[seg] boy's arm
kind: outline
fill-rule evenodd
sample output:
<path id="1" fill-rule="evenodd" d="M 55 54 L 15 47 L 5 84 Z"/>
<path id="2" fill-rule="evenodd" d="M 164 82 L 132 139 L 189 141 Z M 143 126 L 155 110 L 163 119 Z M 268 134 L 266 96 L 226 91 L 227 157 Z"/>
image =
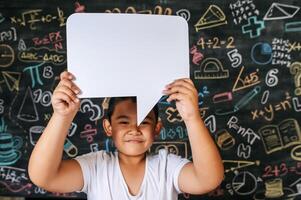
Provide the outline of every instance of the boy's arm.
<path id="1" fill-rule="evenodd" d="M 63 148 L 65 139 L 67 135 L 69 126 L 72 120 L 73 119 L 63 118 L 54 114 L 51 118 L 48 124 L 43 133 L 39 139 L 33 150 L 29 160 L 28 171 L 31 181 L 38 186 L 52 192 L 70 192 L 82 189 L 83 183 L 83 178 L 81 174 L 81 169 L 77 161 L 73 160 L 62 160 Z"/>
<path id="2" fill-rule="evenodd" d="M 62 157 L 64 145 L 64 142 L 68 133 L 69 128 L 74 117 L 75 116 L 79 106 L 79 101 L 75 101 L 75 97 L 69 92 L 72 92 L 66 88 L 71 87 L 72 89 L 70 81 L 62 80 L 59 84 L 53 94 L 52 101 L 54 112 L 46 127 L 35 146 L 30 157 L 28 168 L 29 177 L 33 183 L 49 191 L 56 192 L 70 192 L 80 190 L 83 185 L 83 178 L 80 166 L 75 160 L 66 160 L 62 161 Z M 60 79 L 64 79 L 67 75 L 63 73 Z"/>
<path id="3" fill-rule="evenodd" d="M 209 132 L 200 116 L 198 106 L 198 93 L 191 80 L 189 79 L 179 79 L 168 85 L 163 93 L 169 95 L 168 101 L 175 100 L 177 108 L 186 125 L 187 130 L 192 152 L 193 163 L 189 163 L 184 166 L 179 174 L 178 183 L 179 187 L 182 192 L 193 194 L 201 194 L 206 193 L 216 188 L 221 182 L 223 178 L 224 172 L 222 161 L 217 148 L 211 137 Z"/>
<path id="4" fill-rule="evenodd" d="M 221 158 L 215 144 L 212 139 L 201 118 L 185 123 L 186 125 L 192 153 L 193 163 L 189 163 L 184 166 L 180 172 L 178 181 L 179 187 L 181 191 L 192 194 L 200 194 L 207 193 L 215 189 L 221 182 L 223 178 L 224 174 L 224 170 Z"/>

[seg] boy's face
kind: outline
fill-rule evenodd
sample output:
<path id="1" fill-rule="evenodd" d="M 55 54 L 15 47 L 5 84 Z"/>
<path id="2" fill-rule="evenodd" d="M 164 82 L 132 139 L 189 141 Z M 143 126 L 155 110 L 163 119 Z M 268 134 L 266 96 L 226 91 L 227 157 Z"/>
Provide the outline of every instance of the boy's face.
<path id="1" fill-rule="evenodd" d="M 155 115 L 152 110 L 138 127 L 136 120 L 137 119 L 136 104 L 131 99 L 127 99 L 116 104 L 113 113 L 111 117 L 111 123 L 106 118 L 103 122 L 104 129 L 107 135 L 112 137 L 114 144 L 120 153 L 130 156 L 135 156 L 143 154 L 149 149 L 153 142 L 156 135 L 159 135 L 161 126 L 161 122 L 157 122 Z"/>

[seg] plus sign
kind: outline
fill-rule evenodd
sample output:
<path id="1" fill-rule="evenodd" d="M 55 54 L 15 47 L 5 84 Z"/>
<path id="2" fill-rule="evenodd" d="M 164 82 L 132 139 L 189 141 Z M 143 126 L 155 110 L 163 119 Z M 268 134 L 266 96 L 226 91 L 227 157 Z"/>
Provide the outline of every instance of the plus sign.
<path id="1" fill-rule="evenodd" d="M 180 115 L 177 110 L 177 109 L 170 107 L 165 111 L 168 116 L 167 119 L 169 122 L 173 122 L 178 121 L 180 122 L 183 121 L 182 117 Z"/>
<path id="2" fill-rule="evenodd" d="M 248 19 L 248 24 L 242 26 L 242 32 L 245 33 L 249 33 L 251 38 L 254 38 L 260 36 L 261 30 L 263 30 L 265 28 L 264 21 L 259 21 L 257 20 L 257 16 L 253 16 L 249 18 Z"/>

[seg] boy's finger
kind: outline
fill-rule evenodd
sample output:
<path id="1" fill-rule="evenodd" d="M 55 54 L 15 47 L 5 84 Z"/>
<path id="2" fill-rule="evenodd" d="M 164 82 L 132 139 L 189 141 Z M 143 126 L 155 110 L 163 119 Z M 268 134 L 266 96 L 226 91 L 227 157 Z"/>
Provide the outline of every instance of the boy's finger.
<path id="1" fill-rule="evenodd" d="M 189 78 L 182 78 L 181 80 L 187 81 L 188 82 L 193 83 L 193 81 Z"/>
<path id="2" fill-rule="evenodd" d="M 81 90 L 79 88 L 75 83 L 69 80 L 64 79 L 60 81 L 59 86 L 66 86 L 73 90 L 76 94 L 79 94 Z"/>
<path id="3" fill-rule="evenodd" d="M 173 93 L 173 94 L 169 96 L 166 100 L 168 102 L 170 102 L 174 100 L 176 101 L 180 101 L 185 99 L 185 95 L 183 94 L 177 93 Z"/>
<path id="4" fill-rule="evenodd" d="M 178 78 L 180 79 L 176 79 L 172 82 L 182 81 L 186 81 L 189 82 L 193 84 L 192 80 L 189 78 Z"/>
<path id="5" fill-rule="evenodd" d="M 75 92 L 66 86 L 62 85 L 59 89 L 58 87 L 58 91 L 66 93 L 70 98 L 71 96 L 71 99 L 75 102 L 79 101 L 78 100 L 78 99 Z"/>
<path id="6" fill-rule="evenodd" d="M 71 73 L 67 71 L 65 71 L 60 74 L 60 78 L 61 80 L 66 79 L 67 79 L 71 80 L 75 78 L 75 76 Z"/>
<path id="7" fill-rule="evenodd" d="M 195 85 L 191 85 L 191 83 L 184 81 L 186 80 L 181 79 L 166 86 L 166 89 L 169 90 L 174 87 L 177 86 L 185 87 L 186 88 L 193 93 L 198 93 L 195 87 L 193 86 Z"/>
<path id="8" fill-rule="evenodd" d="M 195 88 L 194 84 L 193 83 L 190 79 L 182 78 L 184 79 L 178 79 L 167 85 L 166 87 L 170 87 L 174 85 L 183 84 L 187 86 L 185 87 L 191 88 Z"/>
<path id="9" fill-rule="evenodd" d="M 176 85 L 172 86 L 172 87 L 168 89 L 163 91 L 164 94 L 169 95 L 175 93 L 182 93 L 187 95 L 192 96 L 191 94 L 191 90 L 188 88 L 182 85 Z"/>
<path id="10" fill-rule="evenodd" d="M 57 91 L 56 94 L 57 98 L 55 99 L 53 103 L 55 104 L 57 103 L 61 103 L 62 101 L 62 100 L 68 103 L 69 105 L 72 101 L 72 100 L 66 93 L 59 91 Z"/>

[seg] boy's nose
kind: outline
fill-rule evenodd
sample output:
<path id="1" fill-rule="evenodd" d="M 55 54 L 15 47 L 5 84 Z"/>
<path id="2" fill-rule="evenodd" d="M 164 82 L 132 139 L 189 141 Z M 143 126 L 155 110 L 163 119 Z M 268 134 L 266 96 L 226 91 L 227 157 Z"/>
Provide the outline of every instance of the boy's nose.
<path id="1" fill-rule="evenodd" d="M 139 130 L 139 126 L 136 125 L 132 125 L 129 133 L 135 135 L 140 135 L 141 133 L 140 128 Z"/>
<path id="2" fill-rule="evenodd" d="M 136 131 L 130 131 L 129 134 L 132 135 L 136 136 L 137 135 L 141 135 L 142 133 L 138 130 L 134 130 Z"/>

